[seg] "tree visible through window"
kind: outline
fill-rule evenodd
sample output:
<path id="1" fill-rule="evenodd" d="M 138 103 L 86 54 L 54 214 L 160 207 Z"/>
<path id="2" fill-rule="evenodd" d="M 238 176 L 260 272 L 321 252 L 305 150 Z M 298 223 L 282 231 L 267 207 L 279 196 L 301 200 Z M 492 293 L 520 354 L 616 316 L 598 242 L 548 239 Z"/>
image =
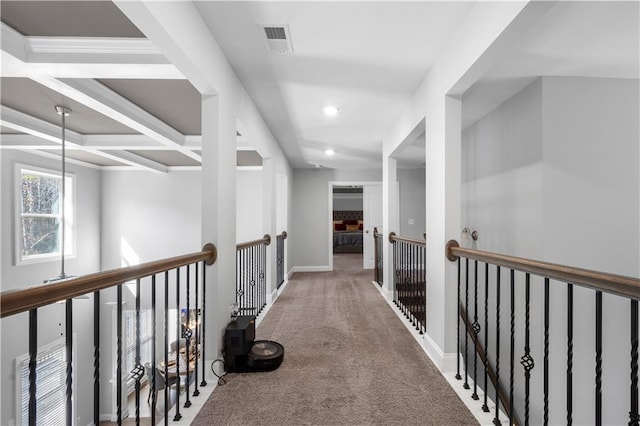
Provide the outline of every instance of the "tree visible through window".
<path id="1" fill-rule="evenodd" d="M 61 176 L 50 173 L 22 168 L 20 172 L 20 253 L 21 259 L 51 255 L 60 254 L 62 231 L 61 225 L 62 219 L 62 181 Z M 69 219 L 72 215 L 70 199 L 73 190 L 71 177 L 67 177 L 65 185 L 65 196 L 66 200 L 65 209 L 66 232 L 65 239 L 65 250 L 69 255 L 71 244 L 71 223 Z"/>

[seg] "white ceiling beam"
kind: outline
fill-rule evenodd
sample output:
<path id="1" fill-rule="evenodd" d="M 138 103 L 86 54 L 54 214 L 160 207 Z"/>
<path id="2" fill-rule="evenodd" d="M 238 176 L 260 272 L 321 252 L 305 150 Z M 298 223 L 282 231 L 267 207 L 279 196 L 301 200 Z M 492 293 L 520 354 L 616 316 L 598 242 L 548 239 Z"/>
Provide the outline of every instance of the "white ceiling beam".
<path id="1" fill-rule="evenodd" d="M 39 138 L 53 142 L 59 145 L 62 143 L 61 136 L 62 127 L 2 105 L 0 107 L 0 125 L 24 133 L 35 136 Z M 65 140 L 70 146 L 77 145 L 82 145 L 82 135 L 76 132 L 67 129 L 65 132 Z"/>
<path id="2" fill-rule="evenodd" d="M 62 142 L 61 127 L 2 105 L 0 108 L 0 125 L 55 143 L 59 146 Z M 148 159 L 138 155 L 124 151 L 120 152 L 115 151 L 111 152 L 105 152 L 95 148 L 83 146 L 83 135 L 67 129 L 65 131 L 65 143 L 71 148 L 82 149 L 86 151 L 109 159 L 156 172 L 166 173 L 168 170 L 166 165 Z M 35 152 L 38 148 L 25 145 L 19 149 L 29 149 Z M 6 135 L 1 138 L 4 140 Z M 49 149 L 52 147 L 48 147 L 44 149 Z"/>
<path id="3" fill-rule="evenodd" d="M 101 166 L 83 161 L 70 158 L 66 158 L 64 162 L 82 166 L 94 169 L 101 169 Z M 26 152 L 47 158 L 50 158 L 56 160 L 60 160 L 60 155 L 53 154 L 53 153 L 36 150 L 21 150 Z"/>
<path id="4" fill-rule="evenodd" d="M 184 146 L 185 136 L 154 116 L 95 80 L 89 79 L 59 79 L 38 76 L 32 78 L 41 84 L 91 108 L 100 113 L 132 129 L 180 152 L 188 157 L 200 162 L 202 157 Z"/>
<path id="5" fill-rule="evenodd" d="M 27 134 L 2 134 L 0 137 L 0 149 L 18 149 L 22 150 L 49 149 L 55 149 L 60 147 L 60 144 L 51 141 L 47 141 L 37 137 Z M 66 148 L 71 149 L 71 145 Z"/>
<path id="6" fill-rule="evenodd" d="M 0 35 L 2 50 L 2 77 L 30 77 L 36 75 L 45 75 L 58 78 L 136 78 L 159 79 L 185 79 L 184 75 L 147 39 L 139 38 L 77 37 L 27 37 L 23 36 L 4 23 L 0 23 Z"/>
<path id="7" fill-rule="evenodd" d="M 126 151 L 112 151 L 108 152 L 87 150 L 89 152 L 98 153 L 107 158 L 136 167 L 142 168 L 150 171 L 162 173 L 167 173 L 169 168 L 165 165 L 130 152 Z"/>

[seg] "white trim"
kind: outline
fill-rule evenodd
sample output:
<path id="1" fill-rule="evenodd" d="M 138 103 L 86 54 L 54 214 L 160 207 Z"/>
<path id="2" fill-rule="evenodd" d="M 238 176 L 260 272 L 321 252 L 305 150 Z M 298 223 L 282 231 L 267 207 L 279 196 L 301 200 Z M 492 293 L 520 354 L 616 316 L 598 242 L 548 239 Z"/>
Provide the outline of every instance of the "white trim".
<path id="1" fill-rule="evenodd" d="M 148 56 L 154 55 L 159 59 L 158 63 L 168 63 L 168 61 L 151 41 L 145 38 L 100 37 L 48 37 L 28 36 L 24 38 L 25 46 L 29 53 L 83 54 L 138 55 L 145 56 L 145 62 L 149 61 Z"/>
<path id="2" fill-rule="evenodd" d="M 290 269 L 289 275 L 291 278 L 291 275 L 297 272 L 330 272 L 332 269 L 331 270 L 329 266 L 295 266 Z"/>
<path id="3" fill-rule="evenodd" d="M 236 166 L 236 170 L 239 171 L 261 171 L 263 170 L 263 166 Z"/>

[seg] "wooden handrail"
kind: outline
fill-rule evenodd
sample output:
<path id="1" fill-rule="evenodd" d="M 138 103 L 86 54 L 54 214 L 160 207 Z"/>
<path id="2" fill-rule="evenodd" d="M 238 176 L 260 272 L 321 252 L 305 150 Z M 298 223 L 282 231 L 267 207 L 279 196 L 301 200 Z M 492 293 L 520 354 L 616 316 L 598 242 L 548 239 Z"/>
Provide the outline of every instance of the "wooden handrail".
<path id="1" fill-rule="evenodd" d="M 270 245 L 271 239 L 270 235 L 268 234 L 264 234 L 263 238 L 251 241 L 236 244 L 236 250 L 239 250 L 259 245 L 263 244 L 266 246 Z"/>
<path id="2" fill-rule="evenodd" d="M 471 338 L 477 353 L 483 363 L 486 363 L 487 371 L 487 375 L 491 381 L 495 390 L 496 386 L 498 390 L 498 396 L 505 412 L 508 418 L 512 408 L 509 403 L 509 399 L 501 384 L 498 383 L 496 374 L 493 368 L 486 360 L 486 353 L 480 341 L 474 331 L 464 307 L 460 303 L 459 308 L 459 314 L 463 321 L 467 332 Z M 513 425 L 518 426 L 520 423 L 515 411 L 513 414 Z M 489 391 L 484 388 L 485 393 Z M 466 369 L 468 366 L 464 365 Z"/>
<path id="3" fill-rule="evenodd" d="M 391 232 L 389 235 L 389 242 L 392 243 L 397 242 L 395 241 L 405 242 L 421 246 L 426 247 L 426 240 L 421 240 L 409 238 L 398 236 L 395 232 Z"/>
<path id="4" fill-rule="evenodd" d="M 640 279 L 562 265 L 482 251 L 459 247 L 458 241 L 450 240 L 446 246 L 446 256 L 451 261 L 456 261 L 459 257 L 463 257 L 536 275 L 567 283 L 573 284 L 624 297 L 640 300 Z"/>
<path id="5" fill-rule="evenodd" d="M 35 286 L 19 290 L 10 290 L 0 293 L 0 318 L 6 317 L 61 301 L 98 291 L 133 280 L 201 261 L 205 261 L 209 265 L 213 264 L 217 257 L 217 251 L 215 246 L 209 243 L 204 246 L 202 251 L 127 267 L 119 268 L 60 281 L 50 284 Z"/>

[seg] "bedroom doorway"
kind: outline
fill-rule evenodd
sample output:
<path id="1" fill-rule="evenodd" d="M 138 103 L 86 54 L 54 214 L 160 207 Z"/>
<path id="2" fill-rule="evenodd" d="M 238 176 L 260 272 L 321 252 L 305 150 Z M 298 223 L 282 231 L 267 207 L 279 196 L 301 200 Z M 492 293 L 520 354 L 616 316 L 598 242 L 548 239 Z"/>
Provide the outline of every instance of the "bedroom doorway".
<path id="1" fill-rule="evenodd" d="M 329 182 L 329 262 L 330 270 L 334 270 L 334 256 L 349 257 L 361 264 L 363 269 L 372 269 L 374 265 L 373 232 L 374 227 L 380 228 L 382 220 L 382 207 L 381 182 Z"/>

